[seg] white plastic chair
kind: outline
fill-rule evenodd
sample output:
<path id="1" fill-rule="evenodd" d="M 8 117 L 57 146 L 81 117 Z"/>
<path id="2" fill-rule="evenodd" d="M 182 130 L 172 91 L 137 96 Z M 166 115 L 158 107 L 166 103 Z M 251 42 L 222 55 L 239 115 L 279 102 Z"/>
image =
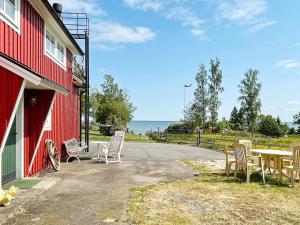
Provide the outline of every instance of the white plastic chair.
<path id="1" fill-rule="evenodd" d="M 121 163 L 121 149 L 123 138 L 122 136 L 112 136 L 111 140 L 109 144 L 109 146 L 103 145 L 103 151 L 105 158 L 105 160 L 106 164 L 110 163 L 114 163 L 118 162 Z M 109 160 L 109 158 L 112 158 L 112 160 Z"/>
<path id="2" fill-rule="evenodd" d="M 121 156 L 125 157 L 125 152 L 123 147 L 124 143 L 125 133 L 124 131 L 115 131 L 115 135 L 113 136 L 121 136 L 122 138 L 122 142 L 120 148 Z"/>

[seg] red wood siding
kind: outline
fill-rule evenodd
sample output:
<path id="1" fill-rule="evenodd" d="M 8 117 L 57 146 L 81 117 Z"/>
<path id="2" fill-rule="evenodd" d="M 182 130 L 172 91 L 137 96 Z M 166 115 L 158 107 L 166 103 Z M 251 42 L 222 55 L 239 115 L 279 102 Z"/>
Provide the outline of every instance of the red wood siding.
<path id="1" fill-rule="evenodd" d="M 49 79 L 67 88 L 71 92 L 66 96 L 57 93 L 52 113 L 52 130 L 44 133 L 33 167 L 31 175 L 39 172 L 48 166 L 47 153 L 44 145 L 45 139 L 52 138 L 61 152 L 63 141 L 74 137 L 79 139 L 79 89 L 73 85 L 72 70 L 72 53 L 67 49 L 66 55 L 67 59 L 67 69 L 65 70 L 44 54 L 45 49 L 44 42 L 44 22 L 42 18 L 34 9 L 27 0 L 21 0 L 21 11 L 20 34 L 16 32 L 9 26 L 0 20 L 0 51 L 7 55 L 24 64 L 36 72 Z M 25 162 L 25 176 L 28 172 L 28 166 L 30 162 L 30 155 L 34 149 L 34 144 L 37 137 L 35 133 L 32 140 L 27 140 L 24 151 L 28 153 Z M 26 126 L 34 132 L 40 131 L 40 123 L 38 127 L 30 123 Z M 0 97 L 0 106 L 10 101 L 14 102 L 13 97 L 11 99 L 1 98 L 2 94 Z M 42 121 L 42 111 L 38 111 L 37 114 Z M 2 90 L 4 83 L 0 82 L 0 90 Z M 27 138 L 31 138 L 30 134 Z"/>
<path id="2" fill-rule="evenodd" d="M 0 20 L 0 51 L 20 62 L 24 64 L 36 72 L 49 79 L 71 90 L 72 82 L 72 56 L 71 52 L 67 49 L 67 69 L 65 70 L 47 56 L 44 54 L 45 50 L 44 41 L 44 22 L 42 18 L 34 9 L 27 0 L 21 0 L 21 10 L 20 35 L 8 25 Z"/>
<path id="3" fill-rule="evenodd" d="M 52 99 L 54 95 L 54 91 L 30 90 L 25 90 L 24 97 L 24 139 L 24 170 L 25 174 L 28 174 L 29 165 L 32 158 L 42 131 L 49 109 L 51 105 Z M 42 153 L 36 156 L 36 157 L 41 164 L 39 168 L 43 168 L 47 165 L 42 165 L 48 162 L 47 155 L 43 152 L 39 152 Z M 33 95 L 37 96 L 37 103 L 34 107 L 29 104 L 29 99 Z M 37 168 L 33 169 L 37 170 Z M 43 145 L 43 143 L 40 144 Z"/>
<path id="4" fill-rule="evenodd" d="M 56 95 L 53 107 L 52 116 L 52 127 L 51 131 L 45 131 L 39 147 L 38 152 L 34 161 L 31 173 L 29 174 L 32 175 L 38 173 L 43 169 L 48 167 L 49 165 L 48 155 L 46 147 L 44 143 L 46 139 L 50 139 L 54 141 L 61 154 L 63 150 L 63 141 L 73 138 L 79 139 L 79 131 L 80 127 L 79 118 L 79 92 L 78 88 L 74 87 L 68 95 L 67 97 L 61 94 Z M 25 160 L 25 165 L 29 165 L 30 161 L 28 158 L 26 162 Z M 27 152 L 34 151 L 32 147 L 30 150 L 24 150 Z M 24 174 L 27 175 L 28 171 L 25 168 Z"/>
<path id="5" fill-rule="evenodd" d="M 1 83 L 0 90 L 0 146 L 2 143 L 4 134 L 6 130 L 14 108 L 20 89 L 22 85 L 23 79 L 20 77 L 13 74 L 9 71 L 0 66 L 0 85 Z"/>

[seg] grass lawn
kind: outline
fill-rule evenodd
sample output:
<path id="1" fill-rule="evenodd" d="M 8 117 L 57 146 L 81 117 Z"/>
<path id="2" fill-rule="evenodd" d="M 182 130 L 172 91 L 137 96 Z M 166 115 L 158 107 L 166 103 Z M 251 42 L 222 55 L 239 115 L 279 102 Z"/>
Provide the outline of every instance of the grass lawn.
<path id="1" fill-rule="evenodd" d="M 242 139 L 252 140 L 253 146 L 255 148 L 260 148 L 265 149 L 269 148 L 287 150 L 289 145 L 294 142 L 300 142 L 300 135 L 296 135 L 292 136 L 277 138 L 260 138 L 242 137 L 229 135 L 215 134 L 206 134 L 202 136 L 202 141 L 206 141 L 213 142 L 213 139 L 223 139 L 221 140 L 217 140 L 212 144 L 204 143 L 200 145 L 203 147 L 216 147 L 217 149 L 224 150 L 225 143 L 226 144 L 232 147 L 232 143 L 237 139 L 237 140 Z M 166 141 L 172 143 L 179 143 L 196 144 L 197 135 L 195 134 L 168 134 L 167 136 L 157 140 Z M 269 147 L 268 143 L 278 145 L 282 145 L 280 146 L 273 146 Z M 256 142 L 262 144 L 255 144 Z"/>
<path id="2" fill-rule="evenodd" d="M 143 135 L 127 134 L 125 137 L 125 141 L 140 142 L 148 142 L 149 140 L 149 138 L 148 137 Z M 111 136 L 104 136 L 99 134 L 99 131 L 96 131 L 90 130 L 90 140 L 93 141 L 107 141 L 111 140 Z M 83 136 L 84 139 L 84 134 L 82 134 Z"/>
<path id="3" fill-rule="evenodd" d="M 208 168 L 197 162 L 191 161 L 184 162 L 200 174 L 193 179 L 170 182 L 166 182 L 140 188 L 135 188 L 131 190 L 131 196 L 128 208 L 131 224 L 148 225 L 172 225 L 224 224 L 300 224 L 300 184 L 297 182 L 295 188 L 290 188 L 286 180 L 282 184 L 275 180 L 268 180 L 267 184 L 261 184 L 259 174 L 252 175 L 252 183 L 246 184 L 244 175 L 240 175 L 238 180 L 234 180 L 233 176 L 228 177 L 224 176 L 224 172 L 217 169 Z"/>

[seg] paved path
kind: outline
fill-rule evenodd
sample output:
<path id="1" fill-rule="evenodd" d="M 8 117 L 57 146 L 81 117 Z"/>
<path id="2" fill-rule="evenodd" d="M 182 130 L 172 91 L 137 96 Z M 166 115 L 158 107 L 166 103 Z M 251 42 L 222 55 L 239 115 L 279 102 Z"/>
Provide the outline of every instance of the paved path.
<path id="1" fill-rule="evenodd" d="M 193 174 L 190 168 L 185 166 L 176 160 L 190 159 L 219 159 L 223 158 L 223 154 L 213 151 L 182 145 L 131 143 L 125 143 L 126 154 L 125 161 L 121 164 L 113 164 L 105 165 L 92 160 L 81 161 L 81 163 L 74 161 L 68 164 L 63 164 L 61 172 L 55 173 L 51 173 L 44 176 L 61 178 L 61 182 L 41 195 L 26 208 L 23 211 L 23 213 L 7 221 L 6 225 L 17 224 L 36 224 L 40 225 L 55 224 L 64 225 L 71 224 L 89 225 L 104 224 L 103 220 L 107 218 L 113 218 L 118 219 L 118 222 L 113 224 L 127 224 L 127 218 L 126 211 L 129 194 L 129 189 L 134 186 L 152 184 L 156 183 L 162 180 L 172 180 L 190 178 Z M 92 155 L 96 154 L 95 144 L 91 144 Z"/>

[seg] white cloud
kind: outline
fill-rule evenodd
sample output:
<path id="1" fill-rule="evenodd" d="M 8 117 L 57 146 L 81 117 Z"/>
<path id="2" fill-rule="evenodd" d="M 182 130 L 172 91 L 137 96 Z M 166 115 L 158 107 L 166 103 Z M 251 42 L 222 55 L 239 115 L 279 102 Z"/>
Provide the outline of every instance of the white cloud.
<path id="1" fill-rule="evenodd" d="M 125 4 L 132 8 L 140 9 L 145 10 L 152 10 L 157 11 L 161 9 L 162 7 L 162 3 L 160 1 L 148 0 L 124 0 Z"/>
<path id="2" fill-rule="evenodd" d="M 208 37 L 207 39 L 205 30 L 197 29 L 192 29 L 191 32 L 192 34 L 201 40 L 208 40 Z"/>
<path id="3" fill-rule="evenodd" d="M 64 12 L 85 12 L 89 15 L 90 21 L 91 45 L 96 48 L 103 51 L 112 51 L 124 47 L 124 44 L 133 43 L 141 43 L 146 42 L 151 40 L 155 37 L 155 33 L 149 28 L 142 26 L 134 26 L 132 27 L 120 24 L 120 23 L 109 20 L 108 15 L 101 7 L 97 0 L 82 0 L 78 1 L 74 0 L 50 0 L 51 3 L 58 2 L 62 4 Z M 130 0 L 133 2 L 138 0 Z"/>
<path id="4" fill-rule="evenodd" d="M 296 100 L 290 100 L 292 101 L 288 101 L 288 105 L 295 105 L 293 106 L 297 105 L 300 105 L 300 101 Z"/>
<path id="5" fill-rule="evenodd" d="M 194 1 L 188 0 L 166 0 L 162 1 L 154 0 L 123 0 L 126 5 L 131 8 L 141 10 L 150 10 L 160 14 L 161 15 L 170 20 L 177 21 L 183 26 L 189 27 L 191 29 L 191 33 L 198 37 L 200 36 L 199 33 L 200 30 L 204 31 L 202 26 L 206 21 L 202 19 L 198 16 L 196 14 L 192 8 L 191 3 Z M 200 39 L 203 39 L 202 34 Z"/>
<path id="6" fill-rule="evenodd" d="M 251 33 L 256 32 L 263 30 L 268 27 L 275 24 L 277 22 L 273 21 L 269 21 L 265 22 L 262 22 L 254 25 L 248 28 L 247 31 Z"/>
<path id="7" fill-rule="evenodd" d="M 267 9 L 267 4 L 265 0 L 226 0 L 228 1 L 223 1 L 219 4 L 218 9 L 218 16 L 222 19 L 226 19 L 228 20 L 245 22 L 258 18 L 256 17 L 260 15 Z"/>
<path id="8" fill-rule="evenodd" d="M 234 22 L 242 25 L 247 27 L 247 32 L 252 33 L 260 31 L 276 23 L 276 21 L 269 21 L 261 17 L 268 8 L 267 0 L 225 0 L 223 1 L 218 1 L 217 6 L 217 19 L 220 21 L 225 21 Z"/>
<path id="9" fill-rule="evenodd" d="M 283 67 L 287 69 L 289 69 L 294 68 L 299 66 L 299 62 L 295 59 L 284 59 L 286 60 L 282 60 L 276 63 L 275 66 L 276 67 Z"/>
<path id="10" fill-rule="evenodd" d="M 155 33 L 150 29 L 146 27 L 130 27 L 119 24 L 120 23 L 106 21 L 96 20 L 91 25 L 93 32 L 92 37 L 91 35 L 92 41 L 94 41 L 104 43 L 117 44 L 117 45 L 121 44 L 132 43 L 141 43 L 146 42 L 151 40 L 155 37 Z"/>

